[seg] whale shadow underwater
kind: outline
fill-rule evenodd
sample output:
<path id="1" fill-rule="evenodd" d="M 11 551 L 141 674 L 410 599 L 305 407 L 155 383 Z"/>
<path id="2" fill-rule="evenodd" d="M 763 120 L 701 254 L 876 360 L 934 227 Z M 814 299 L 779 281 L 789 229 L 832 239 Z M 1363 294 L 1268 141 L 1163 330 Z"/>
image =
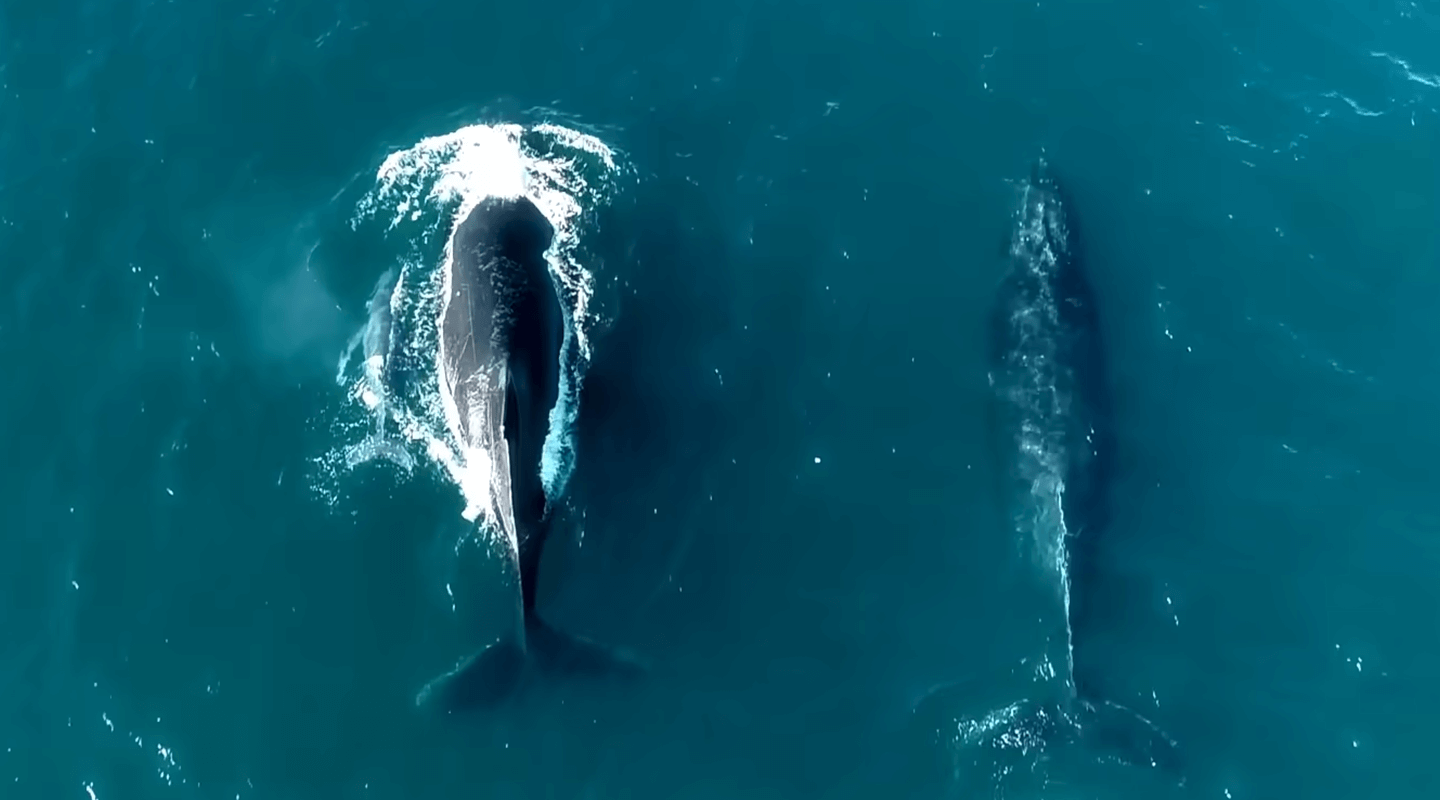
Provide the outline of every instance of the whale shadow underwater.
<path id="1" fill-rule="evenodd" d="M 1133 601 L 1128 579 L 1107 568 L 1103 545 L 1113 546 L 1112 491 L 1116 476 L 1116 440 L 1101 312 L 1087 270 L 1071 197 L 1051 167 L 1040 158 L 1021 187 L 1021 203 L 1004 250 L 1008 264 L 993 306 L 990 347 L 992 402 L 991 427 L 999 480 L 996 488 L 1014 523 L 1011 534 L 1031 538 L 1042 576 L 1063 609 L 1064 630 L 1050 641 L 1045 685 L 1057 690 L 970 718 L 971 743 L 1019 753 L 1054 753 L 1073 744 L 1096 761 L 1152 768 L 1174 783 L 1184 784 L 1183 756 L 1177 743 L 1155 723 L 1108 696 L 1105 661 L 1089 648 Z M 936 687 L 915 709 L 944 696 L 947 706 L 978 693 L 984 681 L 962 680 Z"/>

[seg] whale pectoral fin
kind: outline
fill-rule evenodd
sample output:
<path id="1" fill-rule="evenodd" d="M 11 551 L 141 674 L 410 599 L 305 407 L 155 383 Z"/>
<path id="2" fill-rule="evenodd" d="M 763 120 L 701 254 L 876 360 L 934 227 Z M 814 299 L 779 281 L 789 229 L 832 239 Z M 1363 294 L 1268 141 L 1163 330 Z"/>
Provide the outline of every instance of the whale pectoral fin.
<path id="1" fill-rule="evenodd" d="M 507 637 L 464 659 L 451 670 L 427 683 L 416 696 L 415 705 L 445 713 L 483 708 L 492 708 L 504 702 L 519 688 L 527 665 L 525 650 L 518 640 Z"/>
<path id="2" fill-rule="evenodd" d="M 627 680 L 639 678 L 648 672 L 648 666 L 635 656 L 620 648 L 610 647 L 560 631 L 532 613 L 526 616 L 525 623 L 527 643 L 536 669 L 543 674 L 553 677 L 571 676 Z"/>

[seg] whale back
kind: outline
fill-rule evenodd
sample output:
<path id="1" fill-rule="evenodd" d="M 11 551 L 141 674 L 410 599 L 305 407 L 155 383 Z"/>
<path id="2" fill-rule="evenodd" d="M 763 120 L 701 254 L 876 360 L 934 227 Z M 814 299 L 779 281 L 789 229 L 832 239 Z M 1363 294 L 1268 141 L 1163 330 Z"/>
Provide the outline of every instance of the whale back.
<path id="1" fill-rule="evenodd" d="M 481 435 L 486 417 L 498 425 L 516 350 L 532 351 L 516 324 L 525 325 L 532 306 L 542 306 L 537 295 L 554 294 L 543 255 L 553 239 L 553 227 L 535 205 L 525 198 L 487 198 L 471 210 L 453 234 L 445 279 L 445 295 L 440 323 L 440 367 L 443 393 L 456 405 L 457 437 L 467 446 L 489 448 L 496 443 Z M 513 364 L 526 372 L 534 371 L 531 364 Z M 539 309 L 542 316 L 550 309 Z M 550 315 L 558 315 L 558 307 Z"/>

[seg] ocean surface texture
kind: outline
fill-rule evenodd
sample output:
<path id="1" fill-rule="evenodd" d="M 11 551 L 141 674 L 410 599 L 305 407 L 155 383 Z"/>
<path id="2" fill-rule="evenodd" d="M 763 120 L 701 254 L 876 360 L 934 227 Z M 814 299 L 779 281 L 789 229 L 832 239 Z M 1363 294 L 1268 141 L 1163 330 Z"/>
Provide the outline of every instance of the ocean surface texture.
<path id="1" fill-rule="evenodd" d="M 1438 798 L 1440 610 L 1440 425 L 1440 6 L 1433 0 L 662 2 L 0 0 L 0 571 L 0 797 L 4 800 L 411 800 L 456 797 L 599 800 L 891 800 L 895 798 Z M 651 665 L 638 685 L 569 681 L 524 694 L 495 712 L 445 716 L 414 703 L 421 687 L 513 626 L 515 586 L 487 520 L 487 465 L 449 435 L 433 372 L 439 277 L 456 216 L 490 194 L 531 196 L 558 230 L 549 260 L 567 310 L 563 381 L 543 464 L 558 521 L 540 573 L 539 607 L 557 627 L 634 651 Z M 1116 444 L 1106 529 L 1067 531 L 1093 568 L 1070 576 L 1054 555 L 1065 523 L 1043 513 L 1059 482 L 1014 490 L 1015 436 L 996 409 L 994 322 L 1025 185 L 1041 156 L 1065 182 L 1100 314 Z M 1173 759 L 1135 760 L 1136 744 L 1057 722 L 1068 688 L 1067 580 L 1108 598 L 1074 650 L 1106 694 L 1175 744 Z M 367 358 L 366 326 L 382 306 L 394 316 L 390 370 Z"/>

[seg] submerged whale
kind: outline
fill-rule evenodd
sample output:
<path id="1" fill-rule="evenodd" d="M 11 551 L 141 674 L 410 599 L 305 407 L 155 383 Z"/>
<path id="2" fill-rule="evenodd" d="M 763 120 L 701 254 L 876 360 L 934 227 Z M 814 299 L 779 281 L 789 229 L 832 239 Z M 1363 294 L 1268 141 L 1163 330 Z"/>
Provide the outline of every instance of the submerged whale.
<path id="1" fill-rule="evenodd" d="M 1102 665 L 1086 657 L 1086 644 L 1112 620 L 1114 584 L 1100 557 L 1100 544 L 1110 532 L 1110 490 L 1114 471 L 1115 441 L 1101 321 L 1094 292 L 1083 265 L 1080 238 L 1066 192 L 1043 160 L 1035 163 L 1030 180 L 1022 185 L 1022 201 L 1007 250 L 1010 265 L 995 309 L 991 380 L 1000 404 L 1008 472 L 1015 481 L 1012 495 L 1021 499 L 1025 532 L 1031 534 L 1046 572 L 1052 576 L 1065 612 L 1064 652 L 1055 659 L 1062 662 L 1063 695 L 1057 703 L 1036 709 L 1026 728 L 1047 739 L 1070 735 L 1126 762 L 1178 771 L 1176 743 L 1150 721 L 1104 696 Z"/>
<path id="2" fill-rule="evenodd" d="M 394 309 L 399 286 L 399 272 L 393 267 L 378 278 L 367 304 L 367 320 L 365 325 L 352 339 L 342 360 L 342 375 L 349 358 L 357 348 L 361 350 L 363 375 L 358 387 L 358 396 L 373 416 L 372 430 L 364 440 L 349 447 L 345 455 L 350 468 L 376 459 L 390 461 L 408 472 L 414 468 L 414 459 L 400 442 L 388 435 L 385 424 L 392 411 L 391 404 L 401 381 L 401 372 L 397 366 L 397 352 L 400 340 Z"/>
<path id="3" fill-rule="evenodd" d="M 438 702 L 449 710 L 492 703 L 507 697 L 524 677 L 535 675 L 637 675 L 641 664 L 616 650 L 556 630 L 536 610 L 536 589 L 541 556 L 553 522 L 552 500 L 545 495 L 540 462 L 559 393 L 564 314 L 545 256 L 555 234 L 551 223 L 529 199 L 523 197 L 489 197 L 475 206 L 453 232 L 444 274 L 436 364 L 441 398 L 449 431 L 470 459 L 489 460 L 490 513 L 486 522 L 496 528 L 518 577 L 520 618 L 515 630 L 430 683 L 418 694 L 417 705 Z"/>

